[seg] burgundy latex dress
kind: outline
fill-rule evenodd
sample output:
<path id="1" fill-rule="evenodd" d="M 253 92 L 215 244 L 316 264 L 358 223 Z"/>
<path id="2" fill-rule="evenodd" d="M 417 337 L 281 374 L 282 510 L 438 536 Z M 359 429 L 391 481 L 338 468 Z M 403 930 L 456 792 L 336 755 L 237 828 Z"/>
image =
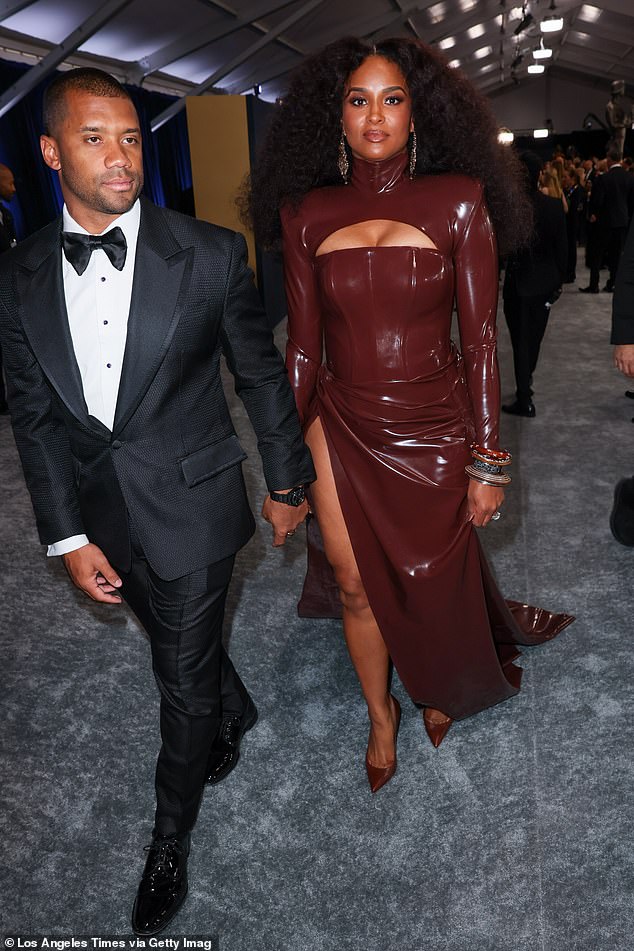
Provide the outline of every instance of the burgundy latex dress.
<path id="1" fill-rule="evenodd" d="M 538 644 L 555 636 L 572 618 L 504 600 L 495 585 L 467 513 L 466 497 L 471 443 L 498 449 L 499 386 L 496 350 L 497 254 L 480 183 L 459 175 L 425 176 L 410 180 L 405 171 L 406 153 L 378 164 L 354 160 L 352 181 L 346 186 L 315 189 L 306 196 L 297 212 L 283 210 L 284 259 L 289 321 L 287 364 L 304 428 L 318 415 L 324 430 L 342 510 L 369 602 L 402 682 L 415 703 L 436 708 L 454 718 L 465 717 L 517 693 L 522 671 L 511 663 L 519 655 L 518 644 Z M 359 222 L 382 219 L 400 222 L 423 231 L 436 247 L 354 247 L 316 254 L 327 236 Z M 334 580 L 312 549 L 301 614 L 336 616 Z M 450 335 L 454 299 L 457 307 L 462 356 L 453 345 Z"/>

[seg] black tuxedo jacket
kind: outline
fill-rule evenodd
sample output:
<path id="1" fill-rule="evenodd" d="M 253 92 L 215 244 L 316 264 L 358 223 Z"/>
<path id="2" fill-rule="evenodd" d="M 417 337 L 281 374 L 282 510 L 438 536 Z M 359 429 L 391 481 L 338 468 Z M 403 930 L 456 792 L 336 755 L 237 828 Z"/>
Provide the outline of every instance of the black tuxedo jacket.
<path id="1" fill-rule="evenodd" d="M 611 344 L 634 344 L 634 217 L 630 225 L 624 249 L 619 264 L 616 276 L 613 300 Z"/>
<path id="2" fill-rule="evenodd" d="M 623 228 L 627 227 L 634 211 L 634 178 L 621 165 L 614 165 L 607 172 L 593 180 L 590 202 L 589 213 L 596 216 L 598 227 L 605 230 L 615 228 Z"/>
<path id="3" fill-rule="evenodd" d="M 294 400 L 281 357 L 274 344 L 246 260 L 246 244 L 239 234 L 156 207 L 143 198 L 125 353 L 113 431 L 88 414 L 66 314 L 61 265 L 61 217 L 0 259 L 0 327 L 13 428 L 35 512 L 41 542 L 47 544 L 84 532 L 122 572 L 130 565 L 129 518 L 133 523 L 149 562 L 158 575 L 169 581 L 230 555 L 246 542 L 255 528 L 239 463 L 246 457 L 235 434 L 221 384 L 219 364 L 222 349 L 257 436 L 268 488 L 283 489 L 315 479 L 309 452 L 303 443 Z"/>
<path id="4" fill-rule="evenodd" d="M 538 296 L 549 296 L 563 283 L 567 262 L 567 233 L 565 215 L 560 198 L 554 198 L 537 191 L 533 197 L 534 207 L 534 236 L 529 248 L 525 249 L 510 257 L 507 263 L 503 293 L 504 297 L 517 295 L 521 297 Z"/>

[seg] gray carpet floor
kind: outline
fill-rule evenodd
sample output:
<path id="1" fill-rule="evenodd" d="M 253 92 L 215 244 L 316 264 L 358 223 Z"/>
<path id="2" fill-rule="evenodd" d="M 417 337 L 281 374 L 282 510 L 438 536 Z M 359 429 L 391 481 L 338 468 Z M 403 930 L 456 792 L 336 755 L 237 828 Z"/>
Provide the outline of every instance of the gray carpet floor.
<path id="1" fill-rule="evenodd" d="M 579 618 L 554 643 L 523 652 L 524 682 L 520 696 L 454 726 L 438 752 L 426 740 L 420 715 L 395 683 L 404 710 L 396 778 L 373 798 L 362 767 L 368 730 L 364 707 L 337 621 L 299 621 L 294 610 L 306 559 L 300 533 L 284 551 L 272 550 L 266 524 L 239 557 L 230 599 L 227 632 L 231 653 L 260 709 L 260 722 L 244 741 L 241 763 L 226 782 L 206 792 L 193 840 L 189 898 L 166 935 L 218 935 L 221 951 L 621 951 L 633 948 L 634 720 L 631 709 L 634 662 L 632 639 L 634 552 L 614 542 L 608 526 L 614 483 L 633 471 L 634 403 L 623 397 L 628 384 L 611 367 L 609 336 L 610 295 L 581 295 L 569 284 L 552 314 L 535 380 L 536 419 L 503 418 L 503 442 L 516 456 L 503 519 L 482 534 L 501 587 L 506 596 L 573 613 Z M 129 916 L 151 828 L 158 706 L 146 639 L 127 609 L 93 605 L 71 587 L 58 560 L 46 559 L 38 543 L 7 417 L 0 419 L 2 718 L 1 790 L 0 934 L 129 934 Z M 264 488 L 252 438 L 239 405 L 236 423 L 250 451 L 247 474 L 254 506 L 259 509 Z M 506 399 L 513 391 L 508 334 L 501 320 L 501 358 Z"/>

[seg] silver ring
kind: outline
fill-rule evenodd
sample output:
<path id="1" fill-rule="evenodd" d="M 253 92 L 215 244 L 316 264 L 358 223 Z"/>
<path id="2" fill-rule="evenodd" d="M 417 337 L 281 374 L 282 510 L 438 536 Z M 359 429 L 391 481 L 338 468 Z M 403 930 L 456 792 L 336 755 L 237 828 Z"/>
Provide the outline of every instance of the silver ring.
<path id="1" fill-rule="evenodd" d="M 286 533 L 286 537 L 290 537 L 294 535 L 295 534 L 295 530 L 294 530 Z"/>
<path id="2" fill-rule="evenodd" d="M 496 521 L 500 519 L 501 517 L 501 513 L 502 512 L 498 511 L 491 515 L 491 520 L 495 520 Z"/>

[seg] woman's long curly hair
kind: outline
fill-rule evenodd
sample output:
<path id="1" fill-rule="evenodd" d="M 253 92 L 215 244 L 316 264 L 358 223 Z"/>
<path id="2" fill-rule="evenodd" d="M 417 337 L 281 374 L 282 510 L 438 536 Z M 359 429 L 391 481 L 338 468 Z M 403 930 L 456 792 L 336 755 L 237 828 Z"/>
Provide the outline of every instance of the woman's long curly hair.
<path id="1" fill-rule="evenodd" d="M 448 66 L 445 58 L 428 46 L 410 38 L 385 39 L 374 46 L 352 36 L 333 43 L 319 53 L 305 60 L 292 76 L 288 93 L 277 107 L 261 153 L 239 201 L 244 221 L 252 226 L 259 244 L 270 249 L 279 246 L 280 232 L 279 208 L 286 203 L 296 208 L 309 190 L 323 186 L 343 184 L 337 165 L 344 93 L 348 77 L 371 55 L 377 54 L 398 65 L 410 90 L 417 141 L 416 174 L 463 173 L 482 181 L 501 253 L 506 254 L 527 244 L 532 233 L 532 207 L 526 192 L 523 169 L 513 150 L 497 143 L 497 124 L 486 100 L 460 72 Z"/>

